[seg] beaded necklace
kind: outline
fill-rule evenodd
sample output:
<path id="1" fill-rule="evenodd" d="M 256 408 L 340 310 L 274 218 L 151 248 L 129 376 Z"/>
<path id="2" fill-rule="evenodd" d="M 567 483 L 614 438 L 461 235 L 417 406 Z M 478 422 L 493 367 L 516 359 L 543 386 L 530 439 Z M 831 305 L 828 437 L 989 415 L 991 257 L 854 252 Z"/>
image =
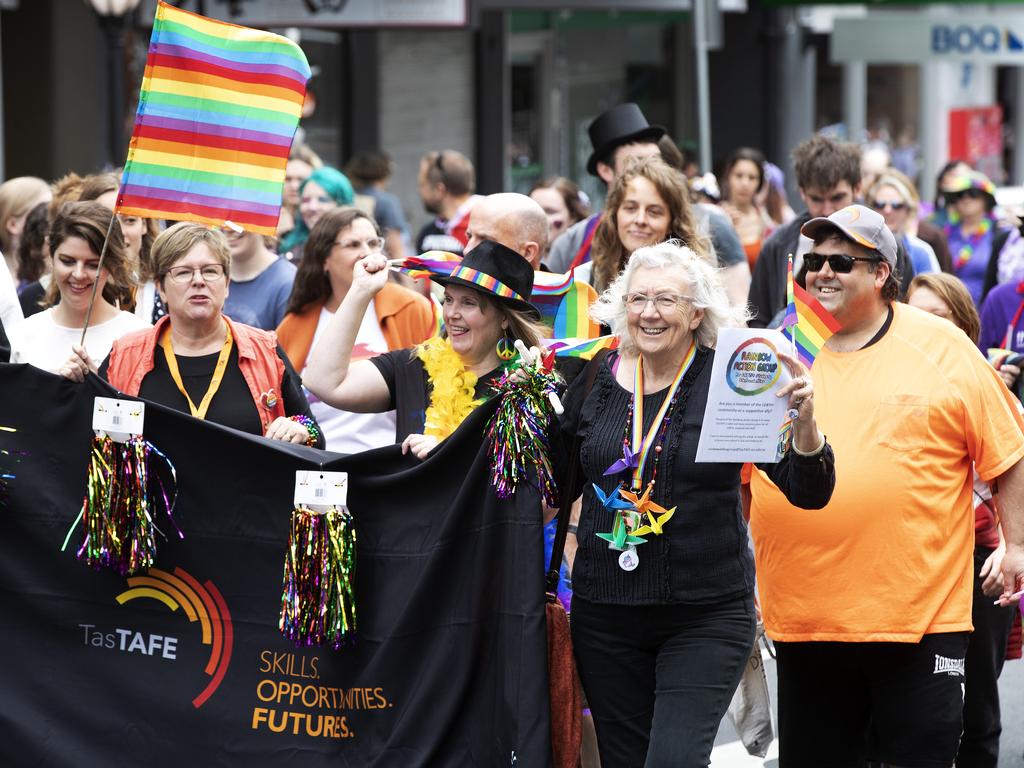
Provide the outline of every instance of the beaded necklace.
<path id="1" fill-rule="evenodd" d="M 967 231 L 960 227 L 961 234 L 967 238 L 956 254 L 955 270 L 959 271 L 970 261 L 977 246 L 992 229 L 994 221 L 990 218 L 985 218 L 979 224 Z M 948 240 L 957 223 L 951 221 L 945 225 L 946 234 Z"/>
<path id="2" fill-rule="evenodd" d="M 614 513 L 612 532 L 595 534 L 600 538 L 609 542 L 609 549 L 622 551 L 619 560 L 619 566 L 628 571 L 635 569 L 639 561 L 635 550 L 637 545 L 645 543 L 647 534 L 660 535 L 677 508 L 666 509 L 651 500 L 667 433 L 678 398 L 682 391 L 682 380 L 695 358 L 696 345 L 692 342 L 645 436 L 643 432 L 643 357 L 638 357 L 634 374 L 634 391 L 628 407 L 622 444 L 623 456 L 612 464 L 603 474 L 613 475 L 632 470 L 629 490 L 621 485 L 607 497 L 595 483 L 594 489 L 603 506 Z M 652 475 L 645 488 L 642 479 L 647 459 L 651 459 Z"/>

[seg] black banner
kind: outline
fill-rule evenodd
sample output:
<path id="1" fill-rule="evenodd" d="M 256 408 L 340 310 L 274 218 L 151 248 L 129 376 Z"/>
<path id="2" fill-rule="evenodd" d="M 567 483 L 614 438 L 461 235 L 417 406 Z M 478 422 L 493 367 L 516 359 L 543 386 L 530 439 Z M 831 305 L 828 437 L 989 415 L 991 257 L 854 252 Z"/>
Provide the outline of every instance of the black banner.
<path id="1" fill-rule="evenodd" d="M 392 447 L 346 457 L 254 438 L 147 403 L 145 434 L 177 466 L 180 494 L 174 516 L 185 537 L 180 541 L 163 519 L 156 567 L 133 579 L 89 568 L 76 559 L 81 526 L 63 553 L 60 547 L 81 506 L 90 448 L 93 397 L 114 395 L 98 378 L 77 385 L 27 366 L 0 365 L 0 651 L 4 664 L 0 716 L 0 765 L 229 766 L 544 766 L 550 762 L 540 509 L 537 496 L 526 490 L 505 503 L 488 488 L 482 431 L 493 406 L 482 405 L 434 455 L 422 463 Z M 358 639 L 344 649 L 296 648 L 277 631 L 283 567 L 296 470 L 313 468 L 349 472 L 349 507 L 356 521 Z"/>

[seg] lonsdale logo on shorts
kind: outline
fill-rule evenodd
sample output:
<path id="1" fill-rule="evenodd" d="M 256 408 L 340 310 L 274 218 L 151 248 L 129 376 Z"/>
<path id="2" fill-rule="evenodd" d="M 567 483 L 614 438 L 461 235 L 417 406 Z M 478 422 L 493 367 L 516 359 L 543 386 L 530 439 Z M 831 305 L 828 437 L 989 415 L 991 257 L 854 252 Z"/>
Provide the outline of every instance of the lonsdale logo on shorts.
<path id="1" fill-rule="evenodd" d="M 959 676 L 963 677 L 965 674 L 965 661 L 963 658 L 959 659 L 947 657 L 935 654 L 935 664 L 933 674 L 946 674 L 952 676 Z"/>
<path id="2" fill-rule="evenodd" d="M 128 589 L 116 596 L 116 601 L 122 605 L 140 598 L 156 599 L 174 612 L 180 608 L 191 624 L 198 622 L 203 645 L 210 646 L 210 656 L 203 670 L 211 678 L 208 684 L 191 702 L 197 710 L 211 697 L 223 680 L 231 660 L 233 644 L 233 627 L 230 612 L 222 595 L 209 579 L 203 584 L 179 566 L 172 574 L 156 568 L 150 568 L 147 574 L 128 578 Z M 122 628 L 107 632 L 91 624 L 79 624 L 84 631 L 84 641 L 87 645 L 172 660 L 176 660 L 178 638 L 153 634 Z"/>

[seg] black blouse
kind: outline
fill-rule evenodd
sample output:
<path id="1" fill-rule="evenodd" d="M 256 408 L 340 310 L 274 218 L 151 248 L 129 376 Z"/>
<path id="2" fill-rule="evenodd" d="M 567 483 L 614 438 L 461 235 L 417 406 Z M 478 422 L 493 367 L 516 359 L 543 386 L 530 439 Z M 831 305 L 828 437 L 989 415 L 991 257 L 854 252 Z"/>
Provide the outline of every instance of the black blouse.
<path id="1" fill-rule="evenodd" d="M 579 376 L 564 396 L 559 470 L 564 472 L 574 435 L 581 435 L 581 452 L 583 508 L 577 533 L 578 545 L 572 579 L 574 593 L 592 602 L 618 604 L 709 603 L 749 593 L 754 589 L 754 566 L 739 496 L 741 464 L 694 462 L 709 388 L 714 350 L 700 347 L 685 377 L 667 430 L 652 499 L 665 508 L 678 507 L 660 535 L 649 534 L 643 544 L 637 545 L 638 567 L 629 573 L 618 566 L 618 553 L 595 534 L 612 531 L 613 513 L 603 508 L 592 489 L 595 483 L 606 495 L 630 480 L 631 471 L 604 477 L 603 472 L 620 457 L 632 394 L 615 382 L 610 356 L 601 364 L 589 396 L 582 402 L 585 376 Z M 805 458 L 790 450 L 780 462 L 761 466 L 794 505 L 814 510 L 827 504 L 835 483 L 834 460 L 830 445 L 820 455 Z M 649 429 L 667 390 L 644 396 L 644 433 Z M 646 463 L 643 480 L 645 487 L 652 475 L 652 461 Z"/>
<path id="2" fill-rule="evenodd" d="M 429 404 L 429 378 L 421 360 L 415 355 L 412 348 L 386 352 L 369 359 L 380 372 L 388 386 L 390 397 L 389 410 L 394 409 L 396 413 L 396 443 L 402 443 L 408 435 L 424 433 L 425 411 Z M 476 399 L 488 397 L 492 394 L 492 386 L 498 379 L 503 371 L 500 367 L 479 377 L 474 392 Z"/>
<path id="3" fill-rule="evenodd" d="M 239 367 L 237 345 L 232 345 L 224 377 L 218 390 L 212 399 L 206 415 L 206 420 L 256 435 L 263 435 L 262 421 L 251 393 Z M 163 352 L 158 348 L 154 356 L 154 367 L 142 380 L 138 397 L 187 413 L 191 412 L 187 401 L 173 380 Z M 190 356 L 175 355 L 184 387 L 194 403 L 198 404 L 205 394 L 212 379 L 219 353 L 206 355 Z M 277 353 L 285 366 L 280 391 L 286 416 L 303 415 L 313 419 L 308 402 L 301 386 L 301 380 L 282 349 L 278 344 Z M 98 372 L 101 378 L 106 379 L 109 359 L 104 361 Z M 321 435 L 316 447 L 324 449 L 324 441 Z"/>

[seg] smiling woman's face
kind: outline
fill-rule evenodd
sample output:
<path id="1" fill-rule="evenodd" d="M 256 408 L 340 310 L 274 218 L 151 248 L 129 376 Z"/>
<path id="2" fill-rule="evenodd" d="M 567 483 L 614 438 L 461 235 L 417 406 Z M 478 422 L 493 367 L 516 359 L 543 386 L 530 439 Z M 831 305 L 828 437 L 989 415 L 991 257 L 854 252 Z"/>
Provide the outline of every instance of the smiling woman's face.
<path id="1" fill-rule="evenodd" d="M 624 197 L 616 212 L 616 220 L 618 236 L 625 250 L 630 253 L 643 246 L 654 244 L 666 240 L 671 222 L 671 217 L 669 207 L 653 184 L 646 178 L 638 176 L 627 184 Z"/>

